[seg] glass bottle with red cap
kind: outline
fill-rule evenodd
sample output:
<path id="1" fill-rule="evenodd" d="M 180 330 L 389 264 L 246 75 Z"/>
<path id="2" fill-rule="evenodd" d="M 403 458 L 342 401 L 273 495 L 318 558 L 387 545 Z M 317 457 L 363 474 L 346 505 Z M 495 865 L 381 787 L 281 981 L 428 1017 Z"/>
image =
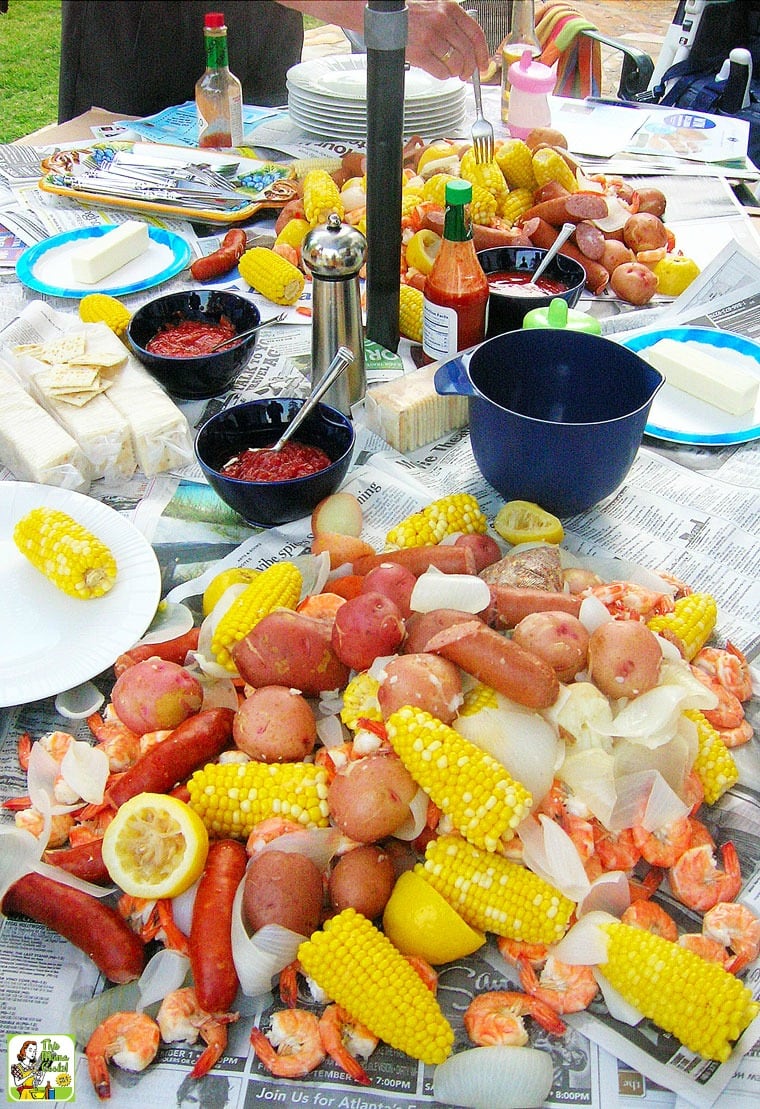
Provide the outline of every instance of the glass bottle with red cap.
<path id="1" fill-rule="evenodd" d="M 206 69 L 194 87 L 199 127 L 198 147 L 220 149 L 241 146 L 243 139 L 242 108 L 242 87 L 240 81 L 229 69 L 227 31 L 223 12 L 207 12 L 204 19 L 204 33 L 206 56 Z"/>

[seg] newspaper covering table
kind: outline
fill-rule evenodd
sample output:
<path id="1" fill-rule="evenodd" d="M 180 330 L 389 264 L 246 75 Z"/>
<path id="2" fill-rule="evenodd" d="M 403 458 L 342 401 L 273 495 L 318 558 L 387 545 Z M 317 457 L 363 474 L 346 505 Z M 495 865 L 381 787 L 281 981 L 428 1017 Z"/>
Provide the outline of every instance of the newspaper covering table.
<path id="1" fill-rule="evenodd" d="M 757 674 L 760 640 L 760 443 L 718 448 L 677 448 L 647 438 L 622 488 L 593 510 L 565 521 L 565 547 L 573 553 L 621 558 L 671 573 L 715 595 L 719 604 L 718 640 L 730 639 L 743 647 Z M 760 1021 L 755 1021 L 724 1066 L 702 1060 L 645 1021 L 635 1028 L 613 1021 L 598 1000 L 587 1012 L 568 1018 L 569 1030 L 563 1038 L 532 1032 L 532 1043 L 551 1053 L 555 1075 L 547 1106 L 581 1105 L 594 1107 L 712 1105 L 725 1109 L 746 1104 L 760 1083 Z M 113 1105 L 242 1107 L 268 1103 L 355 1109 L 413 1109 L 432 1104 L 432 1070 L 382 1045 L 367 1064 L 373 1086 L 357 1087 L 336 1067 L 321 1067 L 316 1078 L 289 1083 L 271 1077 L 254 1058 L 247 1039 L 250 1027 L 280 1005 L 275 992 L 256 998 L 238 997 L 239 1022 L 231 1026 L 227 1050 L 210 1075 L 193 1083 L 187 1076 L 198 1049 L 162 1045 L 156 1063 L 140 1077 L 112 1068 Z M 111 486 L 98 481 L 91 494 L 127 515 L 153 545 L 161 565 L 163 592 L 173 599 L 195 600 L 204 577 L 226 564 L 261 566 L 309 550 L 309 520 L 254 534 L 224 507 L 192 469 Z M 346 485 L 362 501 L 366 540 L 380 548 L 389 525 L 452 488 L 473 492 L 490 518 L 502 500 L 478 473 L 465 428 L 403 457 L 365 427 L 360 405 L 355 409 L 357 449 Z M 65 1032 L 72 1007 L 98 994 L 104 986 L 92 964 L 70 945 L 35 924 L 5 919 L 0 924 L 0 1000 L 4 1033 Z M 622 338 L 642 325 L 698 321 L 752 335 L 760 289 L 760 265 L 734 239 L 736 212 L 727 213 L 716 265 L 708 266 L 689 297 L 642 312 L 631 312 L 614 302 L 596 305 L 606 331 Z M 266 332 L 233 390 L 223 398 L 182 405 L 195 427 L 222 405 L 269 392 L 304 396 L 308 390 L 309 328 L 284 325 Z M 760 781 L 756 741 L 735 751 L 741 782 L 704 817 L 719 843 L 732 838 L 739 853 L 744 881 L 741 899 L 760 912 Z M 472 994 L 516 980 L 493 946 L 441 971 L 438 997 L 454 1028 L 459 1049 L 467 1044 L 461 1016 Z M 59 301 L 39 301 L 0 275 L 0 344 L 36 341 L 66 326 L 75 308 Z M 25 783 L 16 758 L 16 738 L 25 730 L 35 736 L 64 725 L 51 698 L 0 713 L 0 791 L 4 797 L 24 793 Z M 76 1077 L 76 1105 L 98 1105 L 80 1057 Z M 665 893 L 658 895 L 683 929 L 693 929 L 697 919 Z M 747 969 L 747 984 L 760 999 L 760 961 Z M 398 371 L 397 360 L 379 361 L 378 378 Z M 757 696 L 748 706 L 747 717 L 757 730 L 760 719 Z M 108 672 L 94 679 L 106 694 L 110 685 Z M 411 364 L 408 344 L 401 344 L 405 365 Z M 130 308 L 149 297 L 130 297 Z"/>

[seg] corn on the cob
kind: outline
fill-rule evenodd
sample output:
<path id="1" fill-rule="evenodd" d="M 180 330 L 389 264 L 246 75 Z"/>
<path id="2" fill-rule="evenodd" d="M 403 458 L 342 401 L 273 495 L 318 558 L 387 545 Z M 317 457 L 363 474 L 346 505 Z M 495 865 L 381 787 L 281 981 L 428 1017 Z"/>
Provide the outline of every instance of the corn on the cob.
<path id="1" fill-rule="evenodd" d="M 424 200 L 438 205 L 442 208 L 445 208 L 445 189 L 447 182 L 458 179 L 455 176 L 447 173 L 436 173 L 424 182 L 423 191 Z"/>
<path id="2" fill-rule="evenodd" d="M 297 249 L 300 248 L 303 241 L 311 226 L 307 220 L 295 218 L 288 221 L 276 237 L 275 241 L 275 245 L 285 244 L 293 247 Z"/>
<path id="3" fill-rule="evenodd" d="M 714 630 L 717 618 L 717 606 L 715 600 L 709 593 L 692 593 L 675 601 L 673 612 L 656 616 L 647 621 L 647 626 L 656 633 L 663 634 L 678 644 L 684 657 L 690 662 L 710 637 Z"/>
<path id="4" fill-rule="evenodd" d="M 472 928 L 528 943 L 552 944 L 559 941 L 567 929 L 576 905 L 558 890 L 527 868 L 500 855 L 481 851 L 458 836 L 442 834 L 427 844 L 424 862 L 416 868 Z"/>
<path id="5" fill-rule="evenodd" d="M 600 971 L 629 1003 L 660 1027 L 674 1035 L 689 1049 L 707 1058 L 723 1062 L 730 1056 L 732 1044 L 757 1014 L 760 1008 L 742 982 L 717 963 L 710 963 L 685 948 L 650 932 L 617 921 L 601 924 L 608 941 L 606 961 L 598 967 Z"/>
<path id="6" fill-rule="evenodd" d="M 328 780 L 325 768 L 309 763 L 287 762 L 270 764 L 254 761 L 243 763 L 209 764 L 194 772 L 188 783 L 189 805 L 201 818 L 210 834 L 218 838 L 246 839 L 256 824 L 272 817 L 282 817 L 308 827 L 327 827 L 329 822 L 329 810 L 327 800 Z"/>
<path id="7" fill-rule="evenodd" d="M 261 619 L 276 608 L 294 608 L 298 602 L 302 586 L 302 575 L 293 563 L 283 562 L 274 564 L 259 574 L 232 603 L 226 613 L 221 616 L 212 636 L 211 650 L 217 662 L 232 673 L 236 673 L 236 668 L 230 652 L 234 646 L 244 638 Z"/>
<path id="8" fill-rule="evenodd" d="M 422 341 L 423 297 L 422 291 L 412 286 L 401 284 L 400 289 L 399 316 L 399 329 L 402 336 L 418 343 Z"/>
<path id="9" fill-rule="evenodd" d="M 498 205 L 497 198 L 487 189 L 479 185 L 473 185 L 473 197 L 470 208 L 470 217 L 473 223 L 485 226 L 491 226 L 497 213 Z"/>
<path id="10" fill-rule="evenodd" d="M 556 181 L 570 192 L 578 191 L 579 185 L 575 175 L 561 154 L 556 150 L 550 147 L 545 147 L 535 151 L 532 158 L 533 170 L 537 185 L 539 187 L 551 181 Z"/>
<path id="11" fill-rule="evenodd" d="M 693 769 L 701 781 L 704 791 L 704 799 L 707 804 L 714 804 L 739 779 L 739 771 L 734 759 L 718 732 L 700 710 L 685 710 L 685 715 L 696 725 L 698 738 L 698 752 L 693 764 Z"/>
<path id="12" fill-rule="evenodd" d="M 460 164 L 460 173 L 463 178 L 478 186 L 486 189 L 498 200 L 508 193 L 508 186 L 501 169 L 496 161 L 485 163 L 477 163 L 472 149 L 463 154 Z"/>
<path id="13" fill-rule="evenodd" d="M 419 512 L 406 518 L 387 533 L 386 540 L 386 547 L 401 548 L 427 545 L 437 543 L 447 536 L 460 532 L 468 534 L 473 533 L 484 534 L 487 527 L 487 519 L 481 510 L 476 498 L 466 492 L 446 496 L 438 499 Z"/>
<path id="14" fill-rule="evenodd" d="M 342 219 L 345 213 L 344 205 L 338 187 L 329 173 L 321 169 L 315 169 L 306 174 L 303 185 L 303 202 L 306 218 L 312 226 L 326 222 L 328 216 L 334 212 Z"/>
<path id="15" fill-rule="evenodd" d="M 495 153 L 495 159 L 505 178 L 510 189 L 523 188 L 534 190 L 537 186 L 533 165 L 533 156 L 531 150 L 522 139 L 512 138 L 497 146 Z"/>
<path id="16" fill-rule="evenodd" d="M 359 727 L 359 720 L 362 718 L 374 721 L 382 721 L 382 716 L 377 697 L 377 692 L 379 688 L 379 680 L 371 675 L 366 671 L 361 671 L 350 680 L 343 693 L 343 703 L 340 713 L 341 720 L 351 731 L 356 731 Z"/>
<path id="17" fill-rule="evenodd" d="M 420 204 L 424 202 L 425 198 L 421 189 L 407 187 L 402 190 L 401 203 L 401 215 L 402 219 L 409 216 L 412 211 Z"/>
<path id="18" fill-rule="evenodd" d="M 73 597 L 84 599 L 100 597 L 111 589 L 117 577 L 117 563 L 109 548 L 96 536 L 66 513 L 47 507 L 39 507 L 31 510 L 15 524 L 13 535 L 14 542 L 21 553 L 60 590 Z"/>
<path id="19" fill-rule="evenodd" d="M 388 740 L 414 779 L 448 817 L 457 831 L 471 843 L 488 851 L 494 851 L 513 836 L 517 826 L 530 810 L 532 797 L 522 784 L 515 781 L 501 764 L 450 727 L 423 710 L 406 705 L 392 714 L 386 722 Z"/>
<path id="20" fill-rule="evenodd" d="M 245 281 L 258 292 L 275 303 L 283 305 L 295 304 L 303 291 L 305 282 L 304 276 L 298 268 L 285 258 L 264 247 L 253 247 L 245 252 L 238 263 L 239 272 Z"/>
<path id="21" fill-rule="evenodd" d="M 303 971 L 355 1020 L 363 1024 L 379 1039 L 414 1058 L 430 1064 L 442 1063 L 451 1052 L 454 1038 L 453 1030 L 441 1011 L 437 1000 L 408 961 L 372 923 L 349 907 L 327 921 L 323 928 L 299 946 L 297 956 Z"/>
<path id="22" fill-rule="evenodd" d="M 86 323 L 104 322 L 120 339 L 125 333 L 131 317 L 129 310 L 114 297 L 100 293 L 93 293 L 82 298 L 79 305 L 79 315 L 81 320 Z"/>
<path id="23" fill-rule="evenodd" d="M 342 164 L 342 160 L 337 157 L 332 157 L 312 156 L 297 159 L 290 163 L 290 167 L 293 171 L 297 180 L 304 180 L 308 173 L 317 170 L 322 170 L 330 174 L 340 171 Z"/>
<path id="24" fill-rule="evenodd" d="M 533 205 L 533 191 L 528 188 L 518 188 L 510 191 L 501 201 L 498 211 L 499 216 L 513 224 Z"/>

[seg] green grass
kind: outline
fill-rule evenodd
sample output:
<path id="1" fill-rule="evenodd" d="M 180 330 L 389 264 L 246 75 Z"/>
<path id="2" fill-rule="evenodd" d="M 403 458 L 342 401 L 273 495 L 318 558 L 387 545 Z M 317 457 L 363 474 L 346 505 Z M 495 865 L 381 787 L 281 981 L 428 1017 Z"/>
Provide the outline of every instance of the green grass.
<path id="1" fill-rule="evenodd" d="M 58 81 L 60 52 L 61 0 L 10 0 L 8 13 L 0 15 L 0 142 L 7 143 L 41 127 L 57 121 Z"/>

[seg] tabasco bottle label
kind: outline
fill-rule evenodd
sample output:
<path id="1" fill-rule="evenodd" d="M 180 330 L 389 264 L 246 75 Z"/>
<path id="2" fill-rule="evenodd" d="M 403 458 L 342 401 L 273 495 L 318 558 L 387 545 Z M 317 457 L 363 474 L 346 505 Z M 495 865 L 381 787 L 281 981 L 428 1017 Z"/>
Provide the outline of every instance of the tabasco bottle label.
<path id="1" fill-rule="evenodd" d="M 458 349 L 458 315 L 456 309 L 434 303 L 425 298 L 423 302 L 423 351 L 434 360 L 444 359 L 456 353 Z"/>

